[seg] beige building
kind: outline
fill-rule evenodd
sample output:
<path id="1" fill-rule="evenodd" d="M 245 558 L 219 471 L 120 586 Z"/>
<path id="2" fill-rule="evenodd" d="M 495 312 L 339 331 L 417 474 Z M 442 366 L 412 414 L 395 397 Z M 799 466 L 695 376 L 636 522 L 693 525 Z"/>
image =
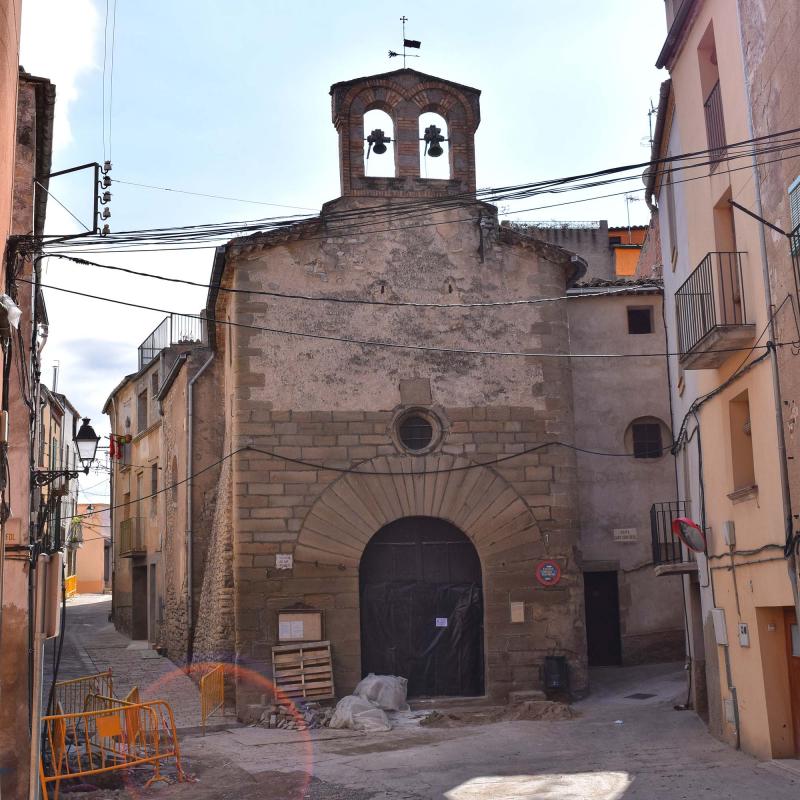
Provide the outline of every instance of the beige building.
<path id="1" fill-rule="evenodd" d="M 496 208 L 475 200 L 474 134 L 479 122 L 479 91 L 408 69 L 337 84 L 332 89 L 334 123 L 339 133 L 342 194 L 311 221 L 233 241 L 217 250 L 205 316 L 209 328 L 180 333 L 193 319 L 167 318 L 140 347 L 140 369 L 114 389 L 105 407 L 115 436 L 126 440 L 113 472 L 114 538 L 114 611 L 117 627 L 164 647 L 175 660 L 235 662 L 240 668 L 235 690 L 240 715 L 253 714 L 272 678 L 272 648 L 294 635 L 278 623 L 280 611 L 321 613 L 323 639 L 331 641 L 336 692 L 346 694 L 367 671 L 405 674 L 412 694 L 485 694 L 499 698 L 541 686 L 546 657 L 561 659 L 573 692 L 587 691 L 587 630 L 593 663 L 635 663 L 675 657 L 683 651 L 679 585 L 666 594 L 653 576 L 648 526 L 650 504 L 673 487 L 663 358 L 647 355 L 663 352 L 659 283 L 617 279 L 615 243 L 606 230 L 592 257 L 498 222 Z M 421 157 L 432 111 L 437 113 L 449 178 L 421 179 Z M 386 153 L 392 176 L 369 177 L 364 142 L 373 123 L 386 132 Z M 584 353 L 620 352 L 618 371 L 584 367 Z M 403 224 L 407 204 L 430 204 L 425 226 Z M 576 419 L 579 393 L 592 401 L 592 414 Z M 468 304 L 536 299 L 533 303 L 486 308 Z"/>
<path id="2" fill-rule="evenodd" d="M 668 0 L 666 6 L 669 31 L 657 65 L 667 67 L 671 78 L 662 88 L 653 156 L 662 159 L 695 151 L 704 155 L 660 166 L 648 175 L 648 201 L 656 203 L 660 230 L 670 360 L 672 424 L 677 439 L 678 493 L 657 506 L 653 526 L 661 543 L 659 579 L 671 583 L 683 577 L 688 621 L 693 703 L 715 734 L 761 758 L 792 757 L 800 751 L 800 694 L 793 519 L 784 447 L 788 438 L 791 474 L 795 474 L 792 432 L 796 367 L 789 343 L 797 337 L 792 307 L 797 301 L 788 238 L 761 224 L 753 215 L 787 228 L 800 220 L 790 221 L 790 192 L 800 167 L 788 152 L 752 158 L 753 145 L 733 145 L 797 126 L 796 58 L 790 42 L 800 20 L 795 2 L 756 3 L 745 0 Z M 690 517 L 704 533 L 706 545 L 695 531 L 698 552 L 692 553 L 675 539 L 669 529 L 675 516 Z"/>
<path id="3" fill-rule="evenodd" d="M 111 537 L 109 503 L 98 503 L 90 504 L 82 503 L 77 505 L 77 513 L 80 518 L 80 524 L 68 544 L 74 562 L 75 590 L 76 594 L 102 593 L 111 589 Z"/>

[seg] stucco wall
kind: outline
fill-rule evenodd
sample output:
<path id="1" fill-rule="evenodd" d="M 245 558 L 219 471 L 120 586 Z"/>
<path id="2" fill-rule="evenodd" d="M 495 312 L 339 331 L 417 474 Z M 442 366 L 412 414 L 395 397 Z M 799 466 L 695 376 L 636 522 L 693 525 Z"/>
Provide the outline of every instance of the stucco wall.
<path id="1" fill-rule="evenodd" d="M 776 666 L 766 660 L 773 648 L 759 641 L 759 609 L 793 605 L 793 595 L 780 548 L 785 539 L 776 417 L 770 360 L 762 362 L 704 404 L 697 414 L 700 430 L 679 457 L 680 479 L 695 518 L 703 518 L 708 532 L 711 570 L 702 560 L 699 566 L 711 731 L 729 741 L 735 740 L 735 730 L 721 703 L 733 697 L 728 685 L 735 686 L 740 708 L 740 733 L 743 748 L 760 757 L 778 756 L 786 749 L 773 719 L 775 707 L 768 702 L 767 684 L 774 683 L 770 673 Z M 773 63 L 789 58 L 785 88 L 792 81 L 791 48 L 777 45 L 797 27 L 793 4 L 738 3 L 741 14 L 732 12 L 727 0 L 708 0 L 699 6 L 677 58 L 670 66 L 676 109 L 669 140 L 669 152 L 675 154 L 708 147 L 698 64 L 698 47 L 709 25 L 713 24 L 727 142 L 743 141 L 760 133 L 752 129 L 739 23 L 745 19 L 748 63 L 765 57 Z M 674 292 L 708 252 L 720 249 L 714 233 L 714 207 L 730 192 L 733 199 L 748 209 L 758 210 L 755 176 L 742 158 L 705 179 L 675 185 L 678 257 L 673 268 L 665 256 L 664 275 L 670 350 L 677 351 Z M 766 330 L 770 310 L 766 304 L 760 224 L 735 210 L 736 250 L 743 253 L 743 289 L 749 320 L 758 332 Z M 730 401 L 745 389 L 749 393 L 752 447 L 758 490 L 743 498 L 730 497 L 734 486 L 729 408 Z M 683 420 L 692 401 L 720 385 L 741 363 L 745 354 L 734 354 L 718 369 L 680 371 L 677 357 L 671 361 L 676 382 L 681 375 L 681 385 L 672 384 L 676 423 Z M 772 78 L 768 67 L 753 86 L 753 118 L 767 110 L 768 125 L 777 124 L 774 108 L 788 115 L 792 100 L 781 98 L 781 82 Z M 768 556 L 755 559 L 736 555 L 738 593 L 731 573 L 718 559 L 729 556 L 721 535 L 724 521 L 735 522 L 738 552 L 761 548 Z M 725 648 L 715 645 L 710 630 L 710 611 L 714 604 L 725 609 L 729 642 L 730 675 L 726 667 Z M 666 201 L 663 191 L 658 198 L 663 254 L 671 253 Z M 738 622 L 749 625 L 751 647 L 739 646 Z M 764 16 L 771 19 L 773 42 L 768 35 L 755 42 Z M 781 217 L 764 204 L 763 213 L 771 221 L 780 221 Z M 699 471 L 698 448 L 702 446 L 703 470 Z M 694 416 L 689 415 L 689 432 L 695 428 Z M 786 295 L 773 294 L 773 304 Z"/>
<path id="2" fill-rule="evenodd" d="M 615 568 L 619 580 L 623 663 L 639 663 L 683 658 L 684 650 L 682 595 L 679 577 L 656 577 L 653 570 L 649 512 L 651 504 L 675 499 L 674 459 L 667 450 L 658 459 L 616 458 L 577 453 L 581 530 L 581 552 L 585 570 Z M 671 440 L 669 400 L 665 357 L 657 356 L 604 359 L 584 359 L 571 370 L 575 405 L 575 444 L 586 449 L 609 453 L 632 452 L 629 427 L 637 418 L 656 418 L 664 424 L 663 447 L 668 447 Z M 573 296 L 568 302 L 571 345 L 574 353 L 616 353 L 630 356 L 665 352 L 660 293 L 619 294 L 618 287 L 599 297 Z M 628 334 L 627 307 L 652 308 L 653 333 Z M 637 541 L 614 542 L 614 529 L 635 528 Z"/>

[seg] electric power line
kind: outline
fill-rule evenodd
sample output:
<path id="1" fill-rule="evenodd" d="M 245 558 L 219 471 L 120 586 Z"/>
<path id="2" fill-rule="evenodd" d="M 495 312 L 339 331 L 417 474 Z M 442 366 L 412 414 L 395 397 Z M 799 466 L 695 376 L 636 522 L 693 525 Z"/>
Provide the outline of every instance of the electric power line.
<path id="1" fill-rule="evenodd" d="M 332 228 L 327 235 L 345 232 L 333 230 L 334 222 L 363 219 L 367 214 L 371 217 L 361 225 L 381 224 L 380 214 L 395 216 L 417 210 L 426 213 L 438 206 L 438 210 L 446 210 L 458 207 L 466 200 L 473 202 L 484 198 L 498 201 L 533 196 L 537 194 L 569 191 L 624 180 L 638 179 L 639 175 L 608 178 L 614 174 L 646 166 L 652 168 L 663 163 L 675 163 L 711 152 L 707 150 L 636 164 L 611 168 L 581 175 L 493 189 L 423 201 L 413 200 L 389 206 L 383 205 L 330 213 L 324 222 Z M 102 245 L 108 250 L 109 243 L 118 247 L 146 241 L 160 241 L 174 244 L 198 241 L 198 237 L 222 237 L 249 232 L 263 233 L 265 228 L 275 229 L 302 222 L 311 222 L 314 218 L 284 217 L 246 221 L 239 223 L 221 223 L 121 232 L 108 237 L 96 237 L 93 244 Z M 759 150 L 737 151 L 741 147 L 797 132 L 789 130 L 729 145 L 725 154 L 728 160 L 763 154 L 800 146 L 796 140 L 779 142 Z M 683 170 L 712 165 L 710 161 L 684 165 Z M 575 185 L 576 181 L 594 177 L 604 177 L 600 181 Z M 81 242 L 63 243 L 72 246 L 86 246 L 86 236 Z"/>
<path id="2" fill-rule="evenodd" d="M 332 214 L 325 217 L 283 218 L 243 221 L 237 228 L 236 223 L 214 223 L 203 225 L 123 232 L 89 242 L 84 235 L 67 242 L 56 242 L 68 246 L 71 252 L 85 253 L 102 252 L 167 252 L 173 250 L 192 250 L 215 249 L 219 244 L 196 245 L 193 241 L 216 241 L 221 244 L 225 239 L 248 234 L 265 235 L 278 230 L 288 230 L 299 223 L 309 223 L 326 228 L 325 232 L 318 235 L 303 235 L 304 241 L 348 237 L 475 221 L 475 216 L 429 221 L 417 224 L 365 230 L 365 226 L 391 224 L 393 220 L 431 215 L 475 205 L 478 201 L 473 194 L 471 201 L 457 201 L 451 197 L 438 201 L 414 201 L 417 208 L 403 211 L 401 206 L 379 206 L 369 219 L 360 222 L 356 219 L 349 228 L 335 229 L 338 216 Z M 505 212 L 505 216 L 571 205 L 610 197 L 627 195 L 630 191 L 622 191 Z M 764 149 L 755 156 L 800 147 L 800 139 L 783 145 Z M 714 171 L 718 175 L 752 169 L 752 164 L 740 167 Z M 707 166 L 713 162 L 705 162 L 664 171 L 673 172 Z M 797 153 L 761 162 L 760 166 L 795 158 Z M 710 174 L 704 174 L 671 182 L 674 184 L 709 178 Z M 154 247 L 136 247 L 142 243 L 157 243 L 161 241 L 170 246 Z M 639 180 L 641 176 L 635 175 L 617 180 Z M 583 187 L 566 187 L 557 191 L 574 191 Z M 747 152 L 736 157 L 743 158 L 755 154 Z M 611 181 L 600 181 L 592 185 L 605 185 Z M 548 193 L 550 189 L 528 195 Z M 361 209 L 357 213 L 364 215 L 367 209 Z M 150 234 L 137 238 L 135 234 Z"/>
<path id="3" fill-rule="evenodd" d="M 214 288 L 221 292 L 295 300 L 376 306 L 449 309 L 460 309 L 525 305 L 533 305 L 550 302 L 623 293 L 628 293 L 633 289 L 654 289 L 660 291 L 662 287 L 656 283 L 632 284 L 628 286 L 594 294 L 569 295 L 541 298 L 477 302 L 429 303 L 406 301 L 379 300 L 273 292 L 268 290 L 238 289 L 233 287 L 215 286 L 211 284 L 143 272 L 115 265 L 103 264 L 58 253 L 48 254 L 46 256 L 71 261 L 77 264 L 116 271 L 136 276 L 207 289 Z"/>
<path id="4" fill-rule="evenodd" d="M 184 314 L 166 309 L 87 293 L 47 284 L 37 283 L 39 287 L 114 304 L 171 315 L 177 315 L 196 319 L 210 323 L 243 328 L 260 332 L 317 340 L 338 342 L 363 346 L 458 355 L 545 358 L 584 358 L 589 359 L 644 358 L 674 356 L 681 353 L 660 352 L 656 353 L 552 353 L 517 351 L 482 350 L 428 346 L 352 338 L 259 326 L 251 324 L 205 317 L 195 314 Z M 711 349 L 706 351 L 717 353 L 746 351 L 748 347 Z M 19 278 L 17 280 L 34 285 L 35 281 Z M 760 349 L 768 347 L 764 345 Z"/>

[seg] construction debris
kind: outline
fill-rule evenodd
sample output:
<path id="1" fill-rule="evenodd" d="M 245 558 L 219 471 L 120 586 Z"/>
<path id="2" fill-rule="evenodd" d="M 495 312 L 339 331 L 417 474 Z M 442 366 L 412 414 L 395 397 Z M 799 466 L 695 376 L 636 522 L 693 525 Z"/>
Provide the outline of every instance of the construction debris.
<path id="1" fill-rule="evenodd" d="M 268 706 L 262 714 L 258 723 L 260 727 L 274 729 L 297 730 L 301 731 L 329 727 L 335 709 L 331 706 L 323 707 L 317 702 L 307 702 L 299 701 L 295 704 L 289 705 L 275 704 Z"/>
<path id="2" fill-rule="evenodd" d="M 518 704 L 472 711 L 444 712 L 433 710 L 419 722 L 420 726 L 443 728 L 477 725 L 508 721 L 559 721 L 573 719 L 579 715 L 568 704 L 544 700 L 529 700 Z"/>

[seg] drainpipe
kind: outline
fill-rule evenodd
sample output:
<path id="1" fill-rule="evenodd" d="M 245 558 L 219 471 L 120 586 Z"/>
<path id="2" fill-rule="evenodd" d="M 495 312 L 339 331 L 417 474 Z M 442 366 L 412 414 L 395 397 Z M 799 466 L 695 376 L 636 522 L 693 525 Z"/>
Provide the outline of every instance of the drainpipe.
<path id="1" fill-rule="evenodd" d="M 193 482 L 192 478 L 193 464 L 193 405 L 194 385 L 214 359 L 213 351 L 194 376 L 188 381 L 187 402 L 187 454 L 186 477 L 186 549 L 187 571 L 187 629 L 188 633 L 187 662 L 191 662 L 193 654 L 193 635 L 194 631 L 193 608 L 193 545 L 192 492 Z"/>
<path id="2" fill-rule="evenodd" d="M 765 229 L 763 223 L 759 229 L 759 239 L 766 310 L 769 317 L 769 345 L 777 433 L 782 502 L 785 524 L 785 537 L 787 542 L 792 542 L 792 550 L 788 558 L 789 574 L 797 620 L 800 620 L 800 595 L 798 591 L 798 566 L 794 543 L 793 522 L 788 472 L 788 466 L 781 397 L 781 390 L 777 350 L 774 344 L 776 337 L 774 314 L 770 281 Z M 737 2 L 737 17 L 742 57 L 743 79 L 747 100 L 748 129 L 750 138 L 755 137 L 752 111 L 752 103 L 746 67 L 744 62 L 745 44 L 743 39 L 740 8 Z M 756 155 L 752 156 L 754 177 L 756 212 L 760 218 L 764 219 L 759 170 Z"/>

